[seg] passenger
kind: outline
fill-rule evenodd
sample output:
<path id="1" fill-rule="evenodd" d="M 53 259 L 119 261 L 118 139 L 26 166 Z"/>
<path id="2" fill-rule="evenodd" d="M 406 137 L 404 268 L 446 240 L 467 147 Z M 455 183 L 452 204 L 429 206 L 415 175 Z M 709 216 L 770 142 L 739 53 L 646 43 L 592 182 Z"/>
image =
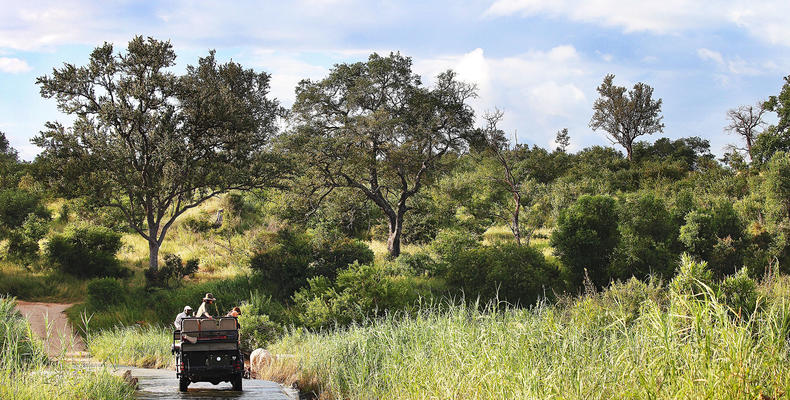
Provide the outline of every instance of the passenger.
<path id="1" fill-rule="evenodd" d="M 240 314 L 241 316 L 241 311 L 239 307 L 234 307 L 234 308 L 230 310 L 226 316 L 227 317 L 238 317 Z"/>
<path id="2" fill-rule="evenodd" d="M 185 306 L 182 313 L 178 314 L 174 322 L 174 325 L 176 330 L 181 330 L 182 328 L 182 323 L 183 319 L 192 317 L 192 309 L 189 305 Z"/>
<path id="3" fill-rule="evenodd" d="M 207 309 L 207 305 L 213 304 L 216 299 L 214 297 L 212 293 L 206 293 L 203 299 L 203 301 L 196 314 L 196 318 L 213 318 L 209 313 Z"/>

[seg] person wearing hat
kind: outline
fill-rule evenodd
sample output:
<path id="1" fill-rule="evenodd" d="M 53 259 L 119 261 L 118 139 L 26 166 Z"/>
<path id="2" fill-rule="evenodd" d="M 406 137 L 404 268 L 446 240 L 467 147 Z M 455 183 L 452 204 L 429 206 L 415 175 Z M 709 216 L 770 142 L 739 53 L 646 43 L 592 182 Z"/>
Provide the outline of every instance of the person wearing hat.
<path id="1" fill-rule="evenodd" d="M 196 314 L 196 318 L 214 318 L 207 312 L 207 305 L 214 304 L 212 303 L 216 300 L 212 293 L 206 293 L 203 299 L 203 301 Z"/>
<path id="2" fill-rule="evenodd" d="M 192 309 L 189 305 L 185 306 L 182 313 L 178 314 L 174 322 L 175 328 L 177 330 L 181 330 L 182 326 L 182 323 L 183 319 L 192 317 Z"/>

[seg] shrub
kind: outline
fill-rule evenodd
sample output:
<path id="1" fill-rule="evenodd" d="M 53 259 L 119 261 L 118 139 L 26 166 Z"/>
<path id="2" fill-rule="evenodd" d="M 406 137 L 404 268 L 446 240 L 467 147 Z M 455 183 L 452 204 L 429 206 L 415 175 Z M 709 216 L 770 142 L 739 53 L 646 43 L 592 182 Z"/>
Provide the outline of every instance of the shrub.
<path id="1" fill-rule="evenodd" d="M 437 276 L 445 274 L 446 269 L 443 264 L 436 261 L 428 254 L 424 252 L 418 252 L 413 254 L 403 253 L 395 260 L 397 264 L 403 270 L 409 274 L 419 276 Z"/>
<path id="2" fill-rule="evenodd" d="M 42 203 L 40 198 L 34 194 L 23 190 L 12 189 L 0 190 L 0 237 L 9 232 L 22 226 L 31 214 L 46 220 L 50 219 L 50 214 Z"/>
<path id="3" fill-rule="evenodd" d="M 673 253 L 673 244 L 678 234 L 678 227 L 674 223 L 671 215 L 661 200 L 651 193 L 627 197 L 620 208 L 620 221 L 619 225 L 620 241 L 614 252 L 611 268 L 611 273 L 615 278 L 626 279 L 632 276 L 643 279 L 652 273 L 670 277 L 674 271 L 674 266 L 677 255 Z"/>
<path id="4" fill-rule="evenodd" d="M 551 293 L 551 289 L 558 283 L 559 271 L 548 263 L 542 253 L 531 247 L 514 244 L 499 244 L 494 246 L 475 248 L 460 252 L 448 267 L 446 278 L 449 285 L 463 290 L 467 296 L 481 296 L 485 301 L 496 298 L 514 303 L 533 304 L 546 293 Z"/>
<path id="5" fill-rule="evenodd" d="M 240 305 L 241 313 L 238 318 L 240 328 L 239 332 L 241 348 L 245 351 L 251 351 L 257 348 L 264 348 L 281 336 L 284 331 L 283 327 L 279 324 L 270 320 L 269 316 L 261 313 L 255 305 L 248 303 Z"/>
<path id="6" fill-rule="evenodd" d="M 446 262 L 451 262 L 453 258 L 462 251 L 473 248 L 479 247 L 480 243 L 474 235 L 468 232 L 455 230 L 442 230 L 437 235 L 432 245 L 433 248 L 442 260 Z"/>
<path id="7" fill-rule="evenodd" d="M 165 263 L 159 269 L 155 271 L 148 269 L 145 270 L 146 281 L 148 286 L 159 287 L 169 287 L 180 284 L 184 277 L 191 276 L 198 271 L 199 261 L 196 259 L 189 259 L 185 265 L 179 255 L 173 254 L 165 254 L 164 259 Z"/>
<path id="8" fill-rule="evenodd" d="M 721 301 L 729 307 L 736 316 L 747 318 L 756 310 L 758 302 L 757 286 L 754 280 L 750 277 L 746 268 L 742 268 L 736 274 L 728 276 L 722 281 L 718 288 L 718 293 Z"/>
<path id="9" fill-rule="evenodd" d="M 709 269 L 706 261 L 698 261 L 689 255 L 684 253 L 681 258 L 677 273 L 670 283 L 671 290 L 676 293 L 698 297 L 712 294 L 714 282 L 712 273 Z"/>
<path id="10" fill-rule="evenodd" d="M 743 256 L 742 251 L 745 244 L 743 238 L 745 230 L 730 202 L 726 200 L 719 200 L 710 207 L 693 210 L 685 216 L 685 223 L 680 229 L 679 239 L 684 245 L 689 253 L 701 259 L 710 261 L 714 274 L 718 277 L 722 277 L 728 273 L 734 273 L 742 264 Z"/>
<path id="11" fill-rule="evenodd" d="M 63 272 L 73 275 L 86 278 L 91 277 L 122 277 L 128 275 L 128 270 L 124 269 L 115 255 L 121 247 L 121 235 L 101 226 L 87 225 L 70 226 L 61 234 L 54 235 L 47 244 L 46 253 L 47 260 L 60 268 Z"/>
<path id="12" fill-rule="evenodd" d="M 554 248 L 557 256 L 569 269 L 569 278 L 572 285 L 580 285 L 586 268 L 592 283 L 599 287 L 605 286 L 610 279 L 608 271 L 612 253 L 619 241 L 616 206 L 614 199 L 608 196 L 592 196 L 586 195 L 581 197 L 570 207 L 560 212 L 556 229 L 551 236 L 551 244 Z"/>
<path id="13" fill-rule="evenodd" d="M 195 233 L 204 233 L 209 231 L 213 228 L 213 224 L 206 218 L 202 216 L 194 216 L 190 215 L 185 217 L 182 223 L 183 226 L 188 230 Z"/>
<path id="14" fill-rule="evenodd" d="M 273 243 L 258 252 L 251 258 L 251 268 L 260 274 L 267 286 L 268 291 L 281 301 L 287 299 L 299 289 L 306 286 L 309 278 L 317 276 L 325 276 L 331 280 L 335 278 L 338 270 L 342 269 L 355 262 L 364 263 L 369 263 L 373 261 L 373 253 L 364 242 L 344 238 L 327 243 L 314 243 L 307 234 L 297 232 L 287 229 L 282 229 L 273 238 Z"/>
<path id="15" fill-rule="evenodd" d="M 409 277 L 392 275 L 384 265 L 367 265 L 355 263 L 340 272 L 334 285 L 324 276 L 312 277 L 308 282 L 309 287 L 303 289 L 294 294 L 294 302 L 298 311 L 297 317 L 302 324 L 311 328 L 327 327 L 333 324 L 345 325 L 357 321 L 382 315 L 388 312 L 394 312 L 405 309 L 422 296 L 431 294 Z"/>
<path id="16" fill-rule="evenodd" d="M 87 295 L 88 303 L 94 310 L 102 310 L 110 306 L 123 303 L 124 295 L 124 290 L 119 280 L 112 278 L 96 278 L 87 283 Z"/>
<path id="17" fill-rule="evenodd" d="M 250 260 L 250 265 L 253 270 L 260 274 L 268 290 L 276 298 L 282 300 L 288 299 L 294 292 L 305 285 L 309 275 L 308 268 L 312 258 L 312 248 L 308 236 L 288 229 L 282 229 L 275 234 L 273 244 L 257 252 Z"/>
<path id="18" fill-rule="evenodd" d="M 364 242 L 357 240 L 344 238 L 328 243 L 318 243 L 315 250 L 314 260 L 310 265 L 311 269 L 310 276 L 322 275 L 332 280 L 336 279 L 338 269 L 342 269 L 355 262 L 362 264 L 368 264 L 373 262 L 374 258 L 374 253 Z"/>

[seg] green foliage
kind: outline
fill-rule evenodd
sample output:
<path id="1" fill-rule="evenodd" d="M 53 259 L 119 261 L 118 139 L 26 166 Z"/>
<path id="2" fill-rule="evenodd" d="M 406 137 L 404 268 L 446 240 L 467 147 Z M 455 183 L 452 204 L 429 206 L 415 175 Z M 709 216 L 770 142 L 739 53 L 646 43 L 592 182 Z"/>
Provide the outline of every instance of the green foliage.
<path id="1" fill-rule="evenodd" d="M 757 283 L 750 277 L 746 268 L 742 268 L 736 274 L 728 276 L 724 279 L 718 287 L 719 296 L 722 302 L 728 306 L 737 317 L 742 317 L 747 318 L 757 310 L 758 302 Z"/>
<path id="2" fill-rule="evenodd" d="M 124 52 L 116 52 L 112 44 L 106 43 L 94 49 L 86 66 L 79 66 L 68 63 L 37 79 L 43 97 L 55 99 L 60 110 L 75 117 L 71 127 L 50 121 L 33 142 L 44 150 L 38 157 L 44 176 L 59 193 L 68 196 L 85 196 L 98 207 L 112 207 L 123 213 L 125 224 L 150 242 L 149 268 L 158 269 L 158 250 L 173 222 L 186 211 L 220 193 L 269 186 L 285 173 L 280 155 L 268 152 L 269 139 L 278 129 L 276 121 L 283 111 L 277 102 L 269 97 L 270 75 L 244 68 L 234 61 L 219 65 L 212 50 L 178 77 L 173 71 L 176 55 L 170 42 L 136 36 L 128 44 Z"/>
<path id="3" fill-rule="evenodd" d="M 551 244 L 554 248 L 557 256 L 569 269 L 569 280 L 573 286 L 578 286 L 582 281 L 586 270 L 593 283 L 599 287 L 603 287 L 610 279 L 608 269 L 612 254 L 619 241 L 619 235 L 617 223 L 618 217 L 614 199 L 607 196 L 582 196 L 570 207 L 561 212 L 557 223 L 557 227 L 551 237 Z"/>
<path id="4" fill-rule="evenodd" d="M 632 276 L 643 279 L 652 274 L 669 277 L 674 273 L 674 261 L 678 255 L 673 252 L 674 242 L 678 234 L 678 226 L 674 224 L 672 217 L 661 199 L 657 198 L 653 193 L 647 192 L 626 197 L 619 208 L 619 222 L 620 241 L 615 251 L 612 262 L 611 270 L 614 277 L 626 279 Z"/>
<path id="5" fill-rule="evenodd" d="M 766 196 L 770 203 L 768 206 L 768 212 L 774 221 L 790 220 L 790 152 L 781 151 L 774 154 L 766 167 L 765 174 L 765 186 Z"/>
<path id="6" fill-rule="evenodd" d="M 128 274 L 128 270 L 121 266 L 120 261 L 116 258 L 116 254 L 121 247 L 121 236 L 105 227 L 89 225 L 74 225 L 66 228 L 63 233 L 53 235 L 47 245 L 46 252 L 47 260 L 63 272 L 84 278 L 97 277 L 122 277 Z"/>
<path id="7" fill-rule="evenodd" d="M 744 227 L 733 208 L 732 203 L 726 200 L 718 200 L 712 205 L 704 208 L 696 209 L 687 214 L 685 218 L 685 223 L 680 229 L 679 239 L 690 254 L 704 260 L 710 260 L 713 272 L 719 277 L 735 272 L 742 264 L 743 256 L 742 251 L 745 244 L 743 240 L 744 234 Z"/>
<path id="8" fill-rule="evenodd" d="M 24 190 L 12 189 L 0 190 L 0 238 L 8 234 L 13 230 L 20 228 L 31 214 L 47 221 L 50 217 L 50 214 L 43 204 L 39 196 Z"/>
<path id="9" fill-rule="evenodd" d="M 302 289 L 294 294 L 294 302 L 298 312 L 297 317 L 304 326 L 315 329 L 338 324 L 342 326 L 357 321 L 403 310 L 416 302 L 421 296 L 430 297 L 430 290 L 423 287 L 413 277 L 394 275 L 382 264 L 367 265 L 355 263 L 339 273 L 334 285 L 327 277 L 318 276 L 309 280 L 309 287 Z"/>
<path id="10" fill-rule="evenodd" d="M 524 305 L 534 304 L 538 299 L 552 293 L 557 284 L 559 272 L 554 265 L 549 264 L 540 252 L 531 247 L 514 244 L 500 244 L 495 246 L 474 248 L 461 251 L 451 259 L 445 277 L 450 286 L 464 291 L 465 296 L 472 298 L 481 297 L 484 303 L 497 298 L 501 300 Z"/>
<path id="11" fill-rule="evenodd" d="M 432 247 L 443 261 L 448 262 L 452 262 L 454 257 L 461 252 L 470 249 L 478 247 L 480 244 L 476 236 L 468 232 L 457 230 L 443 230 L 438 233 L 436 238 L 432 244 Z"/>
<path id="12" fill-rule="evenodd" d="M 601 129 L 608 133 L 612 142 L 622 145 L 626 149 L 628 161 L 632 161 L 632 148 L 634 140 L 639 136 L 652 134 L 663 130 L 661 111 L 662 99 L 652 100 L 653 88 L 641 82 L 635 84 L 632 90 L 626 92 L 627 88 L 613 85 L 614 74 L 609 74 L 604 78 L 603 82 L 597 89 L 601 97 L 595 101 L 593 107 L 594 113 L 590 122 L 590 127 L 594 130 Z"/>
<path id="13" fill-rule="evenodd" d="M 239 332 L 240 336 L 240 343 L 242 350 L 249 352 L 257 348 L 266 348 L 283 334 L 284 330 L 282 326 L 275 322 L 271 321 L 268 315 L 261 313 L 260 309 L 256 304 L 246 303 L 240 306 L 241 313 L 238 318 L 240 328 Z"/>
<path id="14" fill-rule="evenodd" d="M 332 280 L 336 277 L 338 270 L 344 268 L 353 262 L 368 263 L 373 262 L 373 253 L 366 244 L 357 240 L 347 239 L 340 239 L 328 242 L 318 241 L 313 241 L 309 235 L 288 229 L 282 229 L 268 239 L 272 242 L 257 252 L 251 259 L 250 265 L 253 270 L 260 274 L 266 284 L 267 292 L 271 293 L 277 300 L 287 300 L 297 290 L 307 285 L 307 279 L 316 276 L 325 276 Z"/>
<path id="15" fill-rule="evenodd" d="M 785 82 L 780 91 L 779 95 L 775 96 L 770 96 L 768 100 L 764 104 L 765 109 L 776 113 L 779 119 L 777 126 L 777 130 L 780 132 L 787 132 L 790 128 L 790 75 L 784 77 Z"/>
<path id="16" fill-rule="evenodd" d="M 87 287 L 87 301 L 91 308 L 97 310 L 101 310 L 105 309 L 109 306 L 116 305 L 124 302 L 124 296 L 125 292 L 119 280 L 114 278 L 97 278 L 88 282 Z"/>
<path id="17" fill-rule="evenodd" d="M 412 207 L 413 197 L 423 188 L 431 185 L 435 176 L 447 168 L 445 156 L 463 147 L 463 135 L 472 128 L 474 113 L 468 102 L 475 94 L 475 88 L 457 80 L 456 74 L 451 71 L 440 74 L 432 87 L 424 86 L 419 76 L 412 72 L 412 60 L 395 52 L 385 57 L 374 53 L 364 62 L 340 64 L 334 66 L 326 77 L 318 81 L 302 80 L 296 89 L 296 98 L 292 110 L 296 128 L 283 139 L 288 153 L 294 155 L 302 169 L 299 174 L 312 180 L 304 183 L 311 195 L 323 195 L 336 188 L 348 188 L 359 192 L 380 209 L 387 219 L 390 239 L 389 254 L 394 257 L 399 255 L 404 218 Z"/>
<path id="18" fill-rule="evenodd" d="M 186 264 L 182 261 L 181 257 L 175 254 L 166 254 L 164 257 L 165 265 L 156 270 L 147 269 L 145 272 L 146 282 L 147 286 L 160 287 L 166 288 L 180 285 L 184 277 L 192 276 L 198 271 L 199 265 L 199 260 L 195 259 L 187 260 Z"/>
<path id="19" fill-rule="evenodd" d="M 713 295 L 713 285 L 714 283 L 712 271 L 708 268 L 708 263 L 704 261 L 698 261 L 689 255 L 684 253 L 681 258 L 677 273 L 670 283 L 671 290 L 675 293 L 693 296 L 709 296 Z"/>

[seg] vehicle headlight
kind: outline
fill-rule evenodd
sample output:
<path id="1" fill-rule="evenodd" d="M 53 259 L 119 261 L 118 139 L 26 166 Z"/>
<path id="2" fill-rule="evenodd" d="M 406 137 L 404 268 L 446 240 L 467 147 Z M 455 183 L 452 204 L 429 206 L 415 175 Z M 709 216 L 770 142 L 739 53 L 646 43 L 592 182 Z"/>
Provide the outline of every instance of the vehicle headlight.
<path id="1" fill-rule="evenodd" d="M 216 359 L 217 361 L 221 361 L 221 357 L 217 357 Z"/>

